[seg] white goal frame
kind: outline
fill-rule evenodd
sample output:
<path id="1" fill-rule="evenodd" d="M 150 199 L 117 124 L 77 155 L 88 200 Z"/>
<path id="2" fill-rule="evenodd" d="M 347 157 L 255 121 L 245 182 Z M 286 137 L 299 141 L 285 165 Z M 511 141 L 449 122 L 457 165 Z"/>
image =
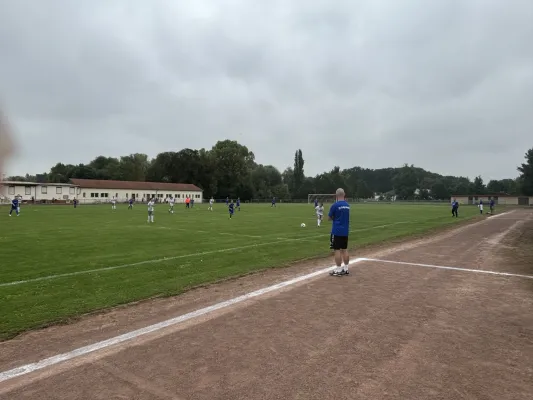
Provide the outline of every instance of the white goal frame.
<path id="1" fill-rule="evenodd" d="M 314 203 L 314 199 L 317 198 L 320 204 L 321 202 L 328 203 L 334 203 L 336 199 L 336 194 L 321 194 L 315 193 L 313 194 L 308 194 L 308 204 L 312 204 Z"/>

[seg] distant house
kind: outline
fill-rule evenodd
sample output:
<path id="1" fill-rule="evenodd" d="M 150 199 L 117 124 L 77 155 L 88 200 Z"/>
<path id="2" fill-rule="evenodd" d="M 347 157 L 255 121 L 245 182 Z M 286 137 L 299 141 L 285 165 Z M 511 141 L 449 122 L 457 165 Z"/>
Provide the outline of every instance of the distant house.
<path id="1" fill-rule="evenodd" d="M 130 181 L 103 180 L 81 179 L 71 179 L 71 183 L 79 189 L 78 199 L 83 203 L 98 202 L 106 202 L 114 198 L 118 201 L 126 201 L 131 198 L 141 201 L 154 197 L 160 201 L 164 201 L 170 197 L 176 198 L 176 202 L 184 202 L 187 197 L 198 203 L 203 202 L 203 190 L 195 185 L 191 184 L 175 183 L 150 182 Z"/>
<path id="2" fill-rule="evenodd" d="M 478 204 L 481 199 L 484 203 L 488 203 L 492 198 L 496 204 L 505 205 L 533 205 L 533 197 L 521 196 L 510 195 L 505 193 L 492 193 L 494 194 L 472 195 L 452 195 L 450 201 L 452 201 L 455 199 L 461 204 Z"/>
<path id="3" fill-rule="evenodd" d="M 79 189 L 75 184 L 53 183 L 42 183 L 15 181 L 2 181 L 0 184 L 0 201 L 7 202 L 11 201 L 15 197 L 20 199 L 25 202 L 34 200 L 35 202 L 58 200 L 72 200 L 80 193 Z"/>

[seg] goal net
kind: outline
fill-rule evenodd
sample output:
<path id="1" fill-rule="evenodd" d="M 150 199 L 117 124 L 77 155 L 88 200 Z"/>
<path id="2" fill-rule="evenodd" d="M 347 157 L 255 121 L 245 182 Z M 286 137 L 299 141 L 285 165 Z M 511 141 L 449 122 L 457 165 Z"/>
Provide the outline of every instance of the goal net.
<path id="1" fill-rule="evenodd" d="M 315 200 L 317 200 L 319 204 L 322 203 L 334 203 L 336 198 L 334 194 L 308 194 L 308 204 L 314 204 Z"/>

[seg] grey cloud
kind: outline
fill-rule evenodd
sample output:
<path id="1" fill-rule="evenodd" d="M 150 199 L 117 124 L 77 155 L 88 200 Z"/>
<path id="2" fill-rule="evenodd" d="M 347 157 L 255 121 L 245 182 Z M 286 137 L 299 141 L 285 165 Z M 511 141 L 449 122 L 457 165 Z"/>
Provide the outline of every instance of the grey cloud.
<path id="1" fill-rule="evenodd" d="M 314 174 L 338 165 L 345 167 L 359 165 L 374 168 L 412 163 L 440 173 L 473 176 L 480 174 L 486 179 L 513 176 L 524 152 L 531 147 L 533 88 L 533 2 L 527 0 L 499 1 L 424 0 L 400 1 L 370 0 L 357 1 L 295 0 L 261 2 L 212 0 L 203 2 L 129 1 L 74 2 L 61 0 L 42 2 L 0 0 L 0 93 L 17 128 L 18 156 L 10 165 L 10 173 L 45 171 L 57 161 L 83 163 L 101 154 L 117 156 L 142 151 L 154 157 L 158 152 L 190 147 L 209 147 L 222 138 L 236 139 L 252 149 L 260 163 L 271 163 L 282 169 L 291 164 L 295 149 L 303 148 L 307 174 Z"/>

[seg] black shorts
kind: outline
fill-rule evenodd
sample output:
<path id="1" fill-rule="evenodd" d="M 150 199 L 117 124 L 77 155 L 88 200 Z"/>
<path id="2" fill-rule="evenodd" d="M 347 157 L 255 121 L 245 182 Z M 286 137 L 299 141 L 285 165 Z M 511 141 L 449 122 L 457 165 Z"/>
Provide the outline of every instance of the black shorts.
<path id="1" fill-rule="evenodd" d="M 334 236 L 332 233 L 330 240 L 330 249 L 337 250 L 346 250 L 348 247 L 348 236 Z"/>

